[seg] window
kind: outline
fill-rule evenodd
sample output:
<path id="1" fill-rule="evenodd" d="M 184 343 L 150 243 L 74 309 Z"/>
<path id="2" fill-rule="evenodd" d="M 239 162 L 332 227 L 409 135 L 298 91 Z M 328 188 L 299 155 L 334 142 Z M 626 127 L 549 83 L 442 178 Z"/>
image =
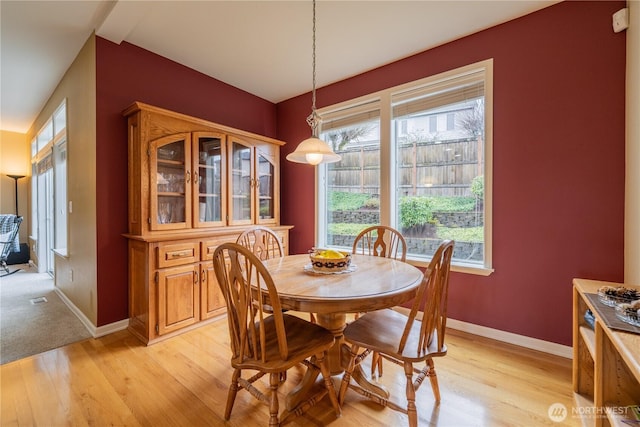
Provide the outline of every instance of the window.
<path id="1" fill-rule="evenodd" d="M 436 115 L 433 115 L 428 118 L 429 120 L 429 132 L 432 133 L 437 133 L 438 129 L 437 124 L 438 126 L 438 119 Z"/>
<path id="2" fill-rule="evenodd" d="M 380 175 L 380 120 L 379 101 L 374 101 L 351 107 L 346 111 L 337 111 L 333 114 L 326 114 L 323 118 L 321 137 L 337 152 L 341 153 L 342 159 L 339 163 L 328 164 L 325 187 L 327 191 L 320 191 L 321 203 L 328 208 L 320 215 L 326 245 L 350 248 L 355 233 L 366 226 L 377 222 L 380 216 L 379 201 Z M 356 205 L 367 205 L 367 214 L 355 210 Z"/>
<path id="3" fill-rule="evenodd" d="M 36 242 L 36 252 L 39 270 L 53 273 L 54 268 L 53 257 L 54 250 L 62 254 L 67 254 L 67 231 L 68 227 L 67 206 L 67 153 L 66 100 L 58 108 L 38 133 L 31 144 L 32 162 L 32 183 L 31 236 Z"/>
<path id="4" fill-rule="evenodd" d="M 447 131 L 451 131 L 455 130 L 455 120 L 456 114 L 454 113 L 448 113 L 446 117 L 447 121 Z"/>
<path id="5" fill-rule="evenodd" d="M 492 60 L 482 62 L 386 90 L 352 101 L 319 110 L 321 118 L 321 135 L 343 159 L 339 162 L 318 167 L 318 216 L 317 245 L 350 250 L 355 235 L 366 226 L 377 224 L 389 225 L 400 230 L 408 243 L 408 259 L 417 264 L 426 264 L 442 239 L 456 240 L 453 263 L 453 269 L 488 275 L 491 271 L 491 164 Z"/>

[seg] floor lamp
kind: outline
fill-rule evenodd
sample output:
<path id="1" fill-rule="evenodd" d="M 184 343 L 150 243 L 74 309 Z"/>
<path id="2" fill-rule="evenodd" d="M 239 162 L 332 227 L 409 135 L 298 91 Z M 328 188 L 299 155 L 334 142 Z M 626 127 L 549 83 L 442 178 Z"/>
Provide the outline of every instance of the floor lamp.
<path id="1" fill-rule="evenodd" d="M 19 216 L 18 211 L 18 180 L 24 177 L 24 175 L 17 175 L 7 174 L 7 176 L 14 179 L 15 181 L 15 212 L 16 216 Z"/>

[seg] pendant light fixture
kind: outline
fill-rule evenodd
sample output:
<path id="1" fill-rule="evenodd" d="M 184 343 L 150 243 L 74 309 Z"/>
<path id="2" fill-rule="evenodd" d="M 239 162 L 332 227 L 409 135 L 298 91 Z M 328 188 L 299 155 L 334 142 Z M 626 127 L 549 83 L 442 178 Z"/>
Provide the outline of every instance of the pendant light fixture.
<path id="1" fill-rule="evenodd" d="M 341 161 L 341 156 L 333 152 L 327 143 L 318 138 L 317 132 L 320 121 L 319 117 L 316 111 L 316 13 L 316 1 L 313 0 L 312 58 L 313 81 L 312 90 L 312 112 L 306 119 L 312 131 L 312 137 L 301 142 L 294 151 L 287 155 L 286 159 L 292 162 L 310 164 L 315 166 L 321 163 L 331 163 Z"/>

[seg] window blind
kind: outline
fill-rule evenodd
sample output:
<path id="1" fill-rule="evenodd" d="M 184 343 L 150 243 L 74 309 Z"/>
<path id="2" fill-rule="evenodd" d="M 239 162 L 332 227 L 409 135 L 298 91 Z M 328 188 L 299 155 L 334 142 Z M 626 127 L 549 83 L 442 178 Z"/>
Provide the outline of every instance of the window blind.
<path id="1" fill-rule="evenodd" d="M 330 130 L 342 128 L 355 125 L 361 123 L 367 122 L 380 117 L 380 104 L 379 100 L 373 101 L 358 105 L 321 114 L 321 131 L 325 132 Z"/>
<path id="2" fill-rule="evenodd" d="M 478 70 L 473 72 L 445 80 L 439 81 L 423 86 L 405 91 L 394 93 L 391 97 L 393 117 L 397 118 L 441 107 L 447 105 L 463 102 L 479 98 L 484 96 L 484 85 L 485 75 L 484 70 Z"/>

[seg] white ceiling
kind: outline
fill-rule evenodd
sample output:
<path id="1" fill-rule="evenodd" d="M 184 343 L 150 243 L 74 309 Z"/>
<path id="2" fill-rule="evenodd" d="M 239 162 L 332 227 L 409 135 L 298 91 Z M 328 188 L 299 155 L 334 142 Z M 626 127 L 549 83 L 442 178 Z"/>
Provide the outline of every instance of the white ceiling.
<path id="1" fill-rule="evenodd" d="M 116 43 L 126 41 L 170 59 L 272 102 L 278 102 L 310 91 L 312 86 L 312 4 L 310 0 L 272 1 L 132 1 L 128 0 L 54 1 L 16 1 L 0 0 L 0 129 L 22 133 L 26 132 L 92 31 L 104 38 Z M 317 0 L 317 86 L 321 87 L 546 7 L 558 1 L 522 0 L 503 1 L 367 0 L 351 1 Z"/>

